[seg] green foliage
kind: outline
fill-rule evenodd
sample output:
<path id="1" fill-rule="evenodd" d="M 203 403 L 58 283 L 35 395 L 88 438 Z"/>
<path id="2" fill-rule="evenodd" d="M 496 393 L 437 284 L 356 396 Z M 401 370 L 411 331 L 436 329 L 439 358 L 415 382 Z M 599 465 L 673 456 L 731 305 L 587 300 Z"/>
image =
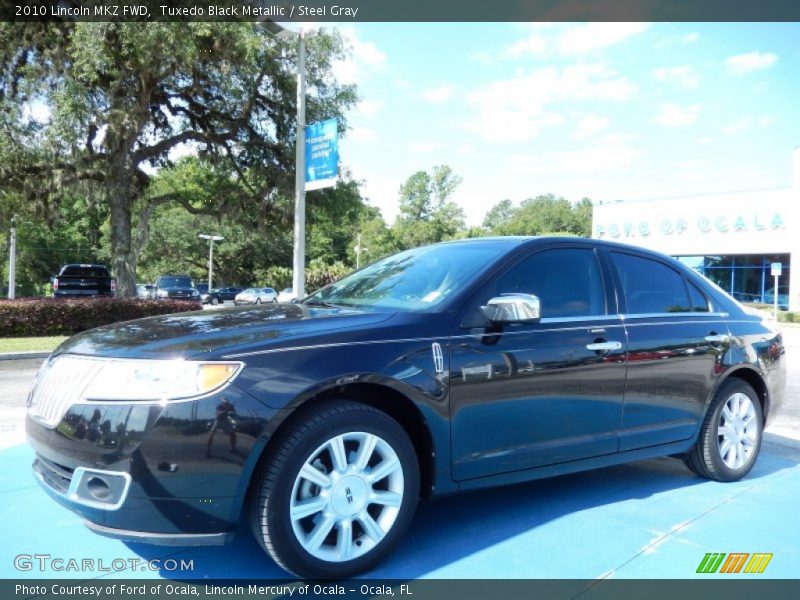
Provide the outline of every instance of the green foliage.
<path id="1" fill-rule="evenodd" d="M 462 180 L 448 165 L 434 166 L 431 172 L 419 171 L 411 175 L 400 188 L 400 214 L 392 229 L 392 235 L 398 249 L 405 249 L 442 241 L 454 237 L 465 228 L 465 220 L 463 210 L 449 199 Z"/>
<path id="2" fill-rule="evenodd" d="M 483 225 L 493 235 L 570 235 L 589 237 L 591 232 L 592 206 L 591 201 L 585 198 L 574 205 L 562 197 L 557 197 L 552 194 L 547 194 L 524 200 L 519 207 L 513 207 L 509 200 L 504 200 L 489 210 Z"/>
<path id="3" fill-rule="evenodd" d="M 103 242 L 123 294 L 133 295 L 138 253 L 144 249 L 149 217 L 162 204 L 180 205 L 192 214 L 252 215 L 274 225 L 285 225 L 288 204 L 279 199 L 291 197 L 295 132 L 295 43 L 271 37 L 261 23 L 178 23 L 67 22 L 61 23 L 0 23 L 0 182 L 28 203 L 49 209 L 70 193 L 101 199 L 111 221 L 102 230 L 108 241 Z M 334 29 L 308 39 L 307 66 L 307 120 L 338 117 L 344 126 L 344 112 L 357 101 L 354 86 L 340 85 L 332 75 L 332 64 L 347 55 L 343 39 Z M 194 171 L 186 166 L 161 178 L 159 185 L 151 186 L 154 171 L 173 165 L 175 155 L 188 152 L 197 153 L 203 165 Z M 46 106 L 50 116 L 40 123 L 28 115 L 31 102 Z"/>
<path id="4" fill-rule="evenodd" d="M 0 300 L 0 337 L 18 337 L 72 335 L 81 331 L 108 324 L 156 315 L 199 310 L 201 306 L 198 302 L 166 300 L 144 300 L 121 298 L 80 298 L 72 299 L 51 298 L 47 299 Z"/>

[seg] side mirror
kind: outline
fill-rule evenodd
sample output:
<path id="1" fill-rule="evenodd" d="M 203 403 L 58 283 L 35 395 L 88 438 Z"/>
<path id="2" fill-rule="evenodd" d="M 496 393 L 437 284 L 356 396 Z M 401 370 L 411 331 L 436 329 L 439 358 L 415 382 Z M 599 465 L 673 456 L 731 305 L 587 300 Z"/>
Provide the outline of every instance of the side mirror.
<path id="1" fill-rule="evenodd" d="M 541 315 L 539 298 L 534 295 L 517 293 L 499 296 L 490 299 L 486 306 L 481 306 L 481 312 L 492 324 L 499 325 L 518 323 L 534 323 L 539 321 Z"/>

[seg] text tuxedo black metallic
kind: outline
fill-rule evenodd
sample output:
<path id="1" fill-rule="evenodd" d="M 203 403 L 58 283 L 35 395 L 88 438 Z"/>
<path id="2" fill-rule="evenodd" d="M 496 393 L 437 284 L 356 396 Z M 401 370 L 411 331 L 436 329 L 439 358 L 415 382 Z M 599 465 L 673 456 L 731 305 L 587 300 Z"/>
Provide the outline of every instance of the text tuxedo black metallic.
<path id="1" fill-rule="evenodd" d="M 766 419 L 775 413 L 786 392 L 783 338 L 771 323 L 750 312 L 712 284 L 674 259 L 640 249 L 599 241 L 563 238 L 486 238 L 418 248 L 376 262 L 297 303 L 162 316 L 91 330 L 62 343 L 40 372 L 29 400 L 27 435 L 38 456 L 33 467 L 45 490 L 83 517 L 91 530 L 124 539 L 176 545 L 223 543 L 233 535 L 244 510 L 260 543 L 281 566 L 301 576 L 345 577 L 370 568 L 391 549 L 410 522 L 419 498 L 546 477 L 662 455 L 681 455 L 695 473 L 725 482 L 746 476 L 756 460 Z"/>

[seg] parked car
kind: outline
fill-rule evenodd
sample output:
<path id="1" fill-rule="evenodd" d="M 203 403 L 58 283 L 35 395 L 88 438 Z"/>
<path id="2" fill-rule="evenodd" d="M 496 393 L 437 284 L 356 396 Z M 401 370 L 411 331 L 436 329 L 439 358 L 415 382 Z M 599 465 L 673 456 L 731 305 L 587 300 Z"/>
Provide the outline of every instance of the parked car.
<path id="1" fill-rule="evenodd" d="M 152 284 L 144 284 L 140 283 L 136 285 L 137 289 L 137 297 L 141 299 L 156 299 L 156 286 Z"/>
<path id="2" fill-rule="evenodd" d="M 223 287 L 221 288 L 214 288 L 201 296 L 201 300 L 204 304 L 209 303 L 213 305 L 216 305 L 227 300 L 231 301 L 235 299 L 237 295 L 242 291 L 242 288 L 236 287 Z"/>
<path id="3" fill-rule="evenodd" d="M 383 259 L 313 293 L 299 303 L 268 305 L 259 310 L 159 316 L 83 332 L 61 344 L 38 374 L 25 423 L 37 477 L 53 498 L 81 515 L 94 532 L 126 540 L 170 544 L 224 543 L 232 538 L 243 512 L 261 546 L 284 568 L 301 577 L 346 578 L 373 567 L 396 545 L 422 499 L 668 455 L 680 456 L 700 476 L 723 482 L 739 480 L 750 472 L 758 456 L 765 424 L 778 412 L 786 394 L 786 362 L 781 332 L 679 261 L 651 251 L 599 240 L 507 237 L 460 240 L 411 250 Z M 80 438 L 75 423 L 107 423 L 107 445 Z M 503 510 L 503 493 L 496 494 L 487 510 Z M 244 431 L 236 427 L 239 415 L 250 419 Z M 198 497 L 215 500 L 198 506 Z"/>
<path id="4" fill-rule="evenodd" d="M 155 284 L 157 289 L 156 296 L 159 299 L 189 299 L 200 300 L 200 294 L 193 284 L 191 277 L 179 275 L 165 275 L 158 278 Z"/>
<path id="5" fill-rule="evenodd" d="M 105 265 L 97 264 L 67 264 L 62 266 L 52 282 L 55 297 L 94 296 L 115 296 L 116 282 Z"/>
<path id="6" fill-rule="evenodd" d="M 272 288 L 266 287 L 264 288 L 248 288 L 240 292 L 234 299 L 234 305 L 239 305 L 258 304 L 270 302 L 271 303 L 278 303 L 278 293 Z"/>
<path id="7" fill-rule="evenodd" d="M 284 289 L 279 293 L 278 298 L 278 302 L 283 303 L 287 302 L 291 302 L 297 299 L 296 295 L 291 287 L 289 287 Z"/>

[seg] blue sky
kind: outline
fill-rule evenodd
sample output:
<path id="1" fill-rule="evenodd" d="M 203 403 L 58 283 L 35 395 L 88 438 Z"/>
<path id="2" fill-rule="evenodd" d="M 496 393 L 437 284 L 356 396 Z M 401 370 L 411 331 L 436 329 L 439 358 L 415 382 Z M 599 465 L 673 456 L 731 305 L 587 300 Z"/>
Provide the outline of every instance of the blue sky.
<path id="1" fill-rule="evenodd" d="M 362 103 L 349 116 L 350 130 L 341 144 L 341 162 L 364 182 L 364 192 L 390 223 L 397 213 L 399 185 L 414 171 L 448 163 L 464 180 L 453 199 L 464 208 L 469 224 L 479 224 L 488 208 L 506 197 L 515 202 L 549 191 L 575 201 L 587 195 L 594 200 L 653 198 L 791 186 L 791 152 L 800 142 L 800 24 L 521 24 L 517 23 L 437 24 L 360 24 L 339 26 L 353 47 L 353 57 L 335 68 L 338 78 L 357 83 Z"/>

